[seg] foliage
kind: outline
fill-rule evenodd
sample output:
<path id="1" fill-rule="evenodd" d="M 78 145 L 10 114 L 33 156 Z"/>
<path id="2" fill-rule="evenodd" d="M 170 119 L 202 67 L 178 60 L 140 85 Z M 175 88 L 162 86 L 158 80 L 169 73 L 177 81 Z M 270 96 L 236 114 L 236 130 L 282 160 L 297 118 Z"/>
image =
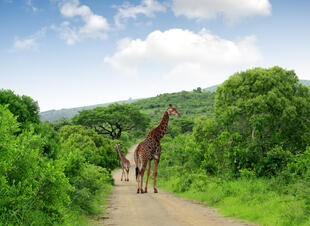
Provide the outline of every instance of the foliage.
<path id="1" fill-rule="evenodd" d="M 69 119 L 65 118 L 60 118 L 62 119 L 57 120 L 50 124 L 53 126 L 53 127 L 55 131 L 59 131 L 63 126 L 67 125 L 71 125 L 71 121 L 70 123 Z"/>
<path id="2" fill-rule="evenodd" d="M 56 158 L 57 160 L 60 149 L 60 139 L 59 135 L 53 128 L 49 123 L 43 122 L 42 123 L 36 124 L 33 125 L 35 133 L 40 135 L 43 144 L 42 149 L 43 147 L 43 155 L 44 155 L 55 160 Z"/>
<path id="3" fill-rule="evenodd" d="M 140 113 L 138 109 L 128 104 L 113 104 L 106 107 L 98 107 L 92 110 L 83 110 L 77 115 L 73 117 L 72 122 L 77 125 L 82 125 L 88 128 L 92 128 L 99 134 L 109 135 L 113 139 L 120 139 L 122 131 L 128 131 L 143 130 L 148 126 L 149 120 L 144 114 Z"/>
<path id="4" fill-rule="evenodd" d="M 310 95 L 308 88 L 301 85 L 293 71 L 287 71 L 278 67 L 267 69 L 258 68 L 235 74 L 218 87 L 215 99 L 214 114 L 192 112 L 193 118 L 185 117 L 194 122 L 194 127 L 183 132 L 177 120 L 171 121 L 166 135 L 161 144 L 162 146 L 161 159 L 158 171 L 158 185 L 184 197 L 191 198 L 219 208 L 226 215 L 246 219 L 266 225 L 308 225 L 310 221 L 310 179 L 310 150 L 309 125 Z M 194 95 L 199 94 L 199 90 L 195 90 Z"/>
<path id="5" fill-rule="evenodd" d="M 258 68 L 235 74 L 226 81 L 217 90 L 215 102 L 215 117 L 210 119 L 200 118 L 196 119 L 193 134 L 199 147 L 204 150 L 204 160 L 201 166 L 207 173 L 231 176 L 239 176 L 247 170 L 257 176 L 272 176 L 283 170 L 291 160 L 293 155 L 304 152 L 306 148 L 310 143 L 309 135 L 310 129 L 310 122 L 308 118 L 310 107 L 310 94 L 308 88 L 301 85 L 293 71 L 286 71 L 278 67 L 274 67 L 269 69 L 264 69 Z"/>
<path id="6" fill-rule="evenodd" d="M 190 119 L 186 118 L 173 118 L 169 124 L 168 128 L 166 132 L 165 136 L 169 136 L 174 137 L 180 134 L 191 133 L 193 129 L 194 125 L 194 121 Z"/>
<path id="7" fill-rule="evenodd" d="M 40 122 L 39 115 L 39 108 L 38 103 L 28 96 L 25 95 L 21 96 L 14 94 L 14 92 L 10 90 L 6 90 L 2 89 L 0 91 L 0 105 L 7 105 L 10 112 L 14 114 L 13 115 L 17 116 L 17 121 L 22 124 L 20 124 L 22 129 L 23 128 L 27 128 L 28 125 L 32 123 L 38 123 Z"/>
<path id="8" fill-rule="evenodd" d="M 60 132 L 61 142 L 61 157 L 63 164 L 64 172 L 70 183 L 74 189 L 70 193 L 72 208 L 87 214 L 92 214 L 94 211 L 93 203 L 105 184 L 112 184 L 112 179 L 109 170 L 114 169 L 118 164 L 117 152 L 113 150 L 111 141 L 100 136 L 94 131 L 89 129 L 85 129 L 81 126 L 70 126 L 68 125 L 61 128 Z"/>
<path id="9" fill-rule="evenodd" d="M 93 130 L 77 125 L 71 126 L 66 119 L 53 125 L 34 120 L 38 116 L 36 112 L 27 111 L 25 106 L 32 101 L 24 97 L 14 96 L 13 92 L 1 92 L 1 96 L 4 93 L 9 95 L 10 104 L 0 105 L 0 225 L 44 225 L 75 224 L 82 219 L 83 215 L 98 213 L 98 198 L 102 196 L 102 192 L 109 191 L 112 183 L 111 171 L 118 166 L 119 160 L 116 151 L 113 147 L 114 142 L 109 138 L 100 136 Z M 124 134 L 128 137 L 121 139 L 129 145 L 128 134 Z M 17 105 L 14 112 L 10 112 L 10 107 Z M 28 100 L 26 105 L 22 104 L 24 100 Z M 19 122 L 18 119 L 26 119 Z"/>
<path id="10" fill-rule="evenodd" d="M 73 150 L 78 150 L 78 154 L 79 158 L 84 158 L 84 160 L 92 164 L 106 168 L 112 170 L 118 166 L 119 160 L 116 150 L 113 147 L 113 141 L 107 138 L 105 138 L 99 135 L 94 131 L 90 129 L 85 129 L 81 126 L 77 125 L 68 126 L 68 125 L 61 128 L 60 133 L 61 142 L 62 148 L 62 156 L 65 156 L 67 151 L 70 153 L 75 151 Z"/>
<path id="11" fill-rule="evenodd" d="M 144 113 L 148 115 L 151 119 L 157 123 L 159 122 L 163 114 L 165 109 L 171 104 L 182 114 L 182 118 L 184 118 L 192 120 L 198 116 L 203 115 L 212 116 L 213 112 L 213 107 L 214 103 L 215 93 L 207 92 L 192 92 L 182 91 L 182 92 L 167 94 L 162 94 L 152 98 L 144 99 L 138 101 L 131 104 L 141 109 L 140 110 Z"/>
<path id="12" fill-rule="evenodd" d="M 164 169 L 171 166 L 181 166 L 189 172 L 197 169 L 203 160 L 203 152 L 197 146 L 193 138 L 190 134 L 180 134 L 174 138 L 165 137 L 162 142 L 162 149 L 161 162 L 159 166 Z"/>
<path id="13" fill-rule="evenodd" d="M 244 139 L 253 144 L 259 149 L 262 155 L 266 155 L 267 151 L 278 145 L 291 152 L 296 153 L 304 151 L 306 146 L 310 143 L 310 137 L 307 135 L 310 131 L 310 122 L 308 119 L 310 108 L 310 93 L 308 88 L 300 84 L 297 77 L 293 71 L 287 71 L 278 67 L 267 69 L 256 68 L 239 73 L 232 76 L 219 87 L 217 89 L 215 104 L 215 109 L 216 117 L 229 132 L 238 132 Z"/>
<path id="14" fill-rule="evenodd" d="M 55 162 L 48 158 L 43 156 L 44 140 L 41 139 L 40 135 L 36 135 L 32 129 L 28 131 L 23 131 L 17 137 L 16 133 L 19 129 L 19 124 L 14 116 L 4 107 L 0 105 L 0 201 L 0 224 L 13 224 L 20 225 L 24 224 L 43 225 L 63 222 L 70 200 L 68 193 L 71 187 L 57 162 Z"/>

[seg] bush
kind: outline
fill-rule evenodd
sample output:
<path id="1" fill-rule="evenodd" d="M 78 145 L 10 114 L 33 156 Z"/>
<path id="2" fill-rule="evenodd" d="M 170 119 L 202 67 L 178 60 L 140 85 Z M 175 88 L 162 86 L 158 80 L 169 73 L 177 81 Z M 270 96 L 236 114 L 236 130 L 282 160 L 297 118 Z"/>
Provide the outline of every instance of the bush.
<path id="1" fill-rule="evenodd" d="M 105 169 L 91 164 L 84 164 L 81 170 L 79 175 L 75 175 L 74 182 L 71 184 L 74 186 L 74 190 L 70 194 L 72 201 L 72 208 L 80 210 L 86 214 L 91 214 L 95 212 L 94 202 L 97 196 L 101 191 L 106 184 L 112 184 L 112 179 L 109 172 Z"/>
<path id="2" fill-rule="evenodd" d="M 112 180 L 110 171 L 118 165 L 118 158 L 116 150 L 112 146 L 113 144 L 111 140 L 100 136 L 93 131 L 88 129 L 85 129 L 81 126 L 71 126 L 67 125 L 62 127 L 60 130 L 61 144 L 61 154 L 60 154 L 65 174 L 73 188 L 70 192 L 71 204 L 71 208 L 78 212 L 82 212 L 85 214 L 90 214 L 95 213 L 95 206 L 94 204 L 99 193 L 103 190 L 106 185 L 112 185 Z"/>
<path id="3" fill-rule="evenodd" d="M 70 202 L 68 191 L 72 189 L 58 163 L 42 155 L 43 151 L 44 143 L 40 136 L 35 134 L 33 130 L 24 131 L 17 136 L 16 133 L 19 126 L 14 116 L 10 113 L 8 109 L 0 105 L 0 201 L 0 224 L 7 224 L 7 223 L 19 225 L 45 225 L 63 222 Z"/>

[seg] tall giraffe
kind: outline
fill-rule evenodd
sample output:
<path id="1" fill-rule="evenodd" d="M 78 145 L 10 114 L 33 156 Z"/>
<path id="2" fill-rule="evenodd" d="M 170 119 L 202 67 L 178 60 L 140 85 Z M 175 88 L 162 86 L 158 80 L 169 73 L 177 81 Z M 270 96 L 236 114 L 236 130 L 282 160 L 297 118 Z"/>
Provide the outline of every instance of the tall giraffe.
<path id="1" fill-rule="evenodd" d="M 147 193 L 147 188 L 150 171 L 151 166 L 151 162 L 154 158 L 154 169 L 153 167 L 154 183 L 153 185 L 154 189 L 154 193 L 158 192 L 156 185 L 157 168 L 160 158 L 161 151 L 160 140 L 162 139 L 166 132 L 169 120 L 169 115 L 177 115 L 181 117 L 180 113 L 170 104 L 168 108 L 163 115 L 163 116 L 159 125 L 148 133 L 146 138 L 138 145 L 134 153 L 134 158 L 136 166 L 136 177 L 138 184 L 137 193 L 141 192 L 142 193 Z M 143 185 L 143 178 L 145 170 L 148 164 L 147 177 L 145 186 L 145 190 L 142 189 Z"/>
<path id="2" fill-rule="evenodd" d="M 119 144 L 115 144 L 115 146 L 113 146 L 117 149 L 120 159 L 121 159 L 120 164 L 122 168 L 121 182 L 123 179 L 123 174 L 125 178 L 125 181 L 129 181 L 129 176 L 128 178 L 130 166 L 130 161 L 127 159 L 126 158 L 121 151 L 120 145 Z M 125 174 L 126 171 L 126 176 Z M 127 174 L 127 179 L 126 177 Z"/>

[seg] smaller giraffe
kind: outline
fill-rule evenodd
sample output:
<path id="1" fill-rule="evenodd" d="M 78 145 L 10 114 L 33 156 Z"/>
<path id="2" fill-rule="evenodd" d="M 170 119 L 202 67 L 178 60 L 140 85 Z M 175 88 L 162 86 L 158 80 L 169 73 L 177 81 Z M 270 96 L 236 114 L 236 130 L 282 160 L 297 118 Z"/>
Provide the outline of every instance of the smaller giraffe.
<path id="1" fill-rule="evenodd" d="M 130 162 L 123 154 L 122 152 L 119 144 L 115 144 L 115 146 L 113 146 L 117 149 L 120 159 L 121 159 L 120 164 L 122 168 L 121 182 L 123 180 L 123 176 L 125 177 L 125 181 L 129 181 L 129 176 Z M 125 174 L 126 171 L 126 176 Z M 127 174 L 127 179 L 126 177 Z"/>

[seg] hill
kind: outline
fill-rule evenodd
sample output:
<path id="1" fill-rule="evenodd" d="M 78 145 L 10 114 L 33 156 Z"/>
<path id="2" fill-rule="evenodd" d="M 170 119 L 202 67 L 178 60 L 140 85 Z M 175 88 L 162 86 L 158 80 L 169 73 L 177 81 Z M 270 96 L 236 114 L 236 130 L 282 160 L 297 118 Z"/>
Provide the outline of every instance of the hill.
<path id="1" fill-rule="evenodd" d="M 213 108 L 215 96 L 215 92 L 195 92 L 181 91 L 181 92 L 166 94 L 162 94 L 155 97 L 150 98 L 146 99 L 142 99 L 133 103 L 133 105 L 137 106 L 142 112 L 148 115 L 151 119 L 158 122 L 161 118 L 165 109 L 171 104 L 180 112 L 183 118 L 193 119 L 200 115 L 211 116 L 213 112 Z"/>
<path id="2" fill-rule="evenodd" d="M 98 107 L 104 107 L 114 103 L 131 103 L 138 100 L 139 99 L 131 99 L 127 100 L 108 103 L 93 105 L 85 106 L 81 107 L 71 108 L 56 110 L 52 110 L 41 112 L 39 113 L 41 121 L 46 121 L 53 122 L 62 118 L 65 118 L 70 119 L 80 111 L 83 110 L 92 109 Z"/>
<path id="3" fill-rule="evenodd" d="M 53 122 L 62 118 L 66 118 L 70 119 L 76 114 L 80 111 L 86 109 L 92 109 L 98 107 L 103 107 L 115 103 L 132 103 L 152 118 L 157 120 L 161 117 L 162 113 L 162 109 L 166 108 L 168 104 L 173 104 L 185 117 L 193 118 L 201 114 L 210 115 L 213 111 L 213 106 L 216 88 L 221 84 L 202 89 L 202 92 L 183 91 L 175 93 L 171 93 L 161 94 L 155 97 L 143 99 L 131 99 L 123 101 L 114 102 L 95 105 L 57 110 L 51 110 L 43 112 L 40 112 L 40 117 L 41 121 L 48 121 Z M 310 87 L 310 80 L 299 80 L 304 85 Z"/>

